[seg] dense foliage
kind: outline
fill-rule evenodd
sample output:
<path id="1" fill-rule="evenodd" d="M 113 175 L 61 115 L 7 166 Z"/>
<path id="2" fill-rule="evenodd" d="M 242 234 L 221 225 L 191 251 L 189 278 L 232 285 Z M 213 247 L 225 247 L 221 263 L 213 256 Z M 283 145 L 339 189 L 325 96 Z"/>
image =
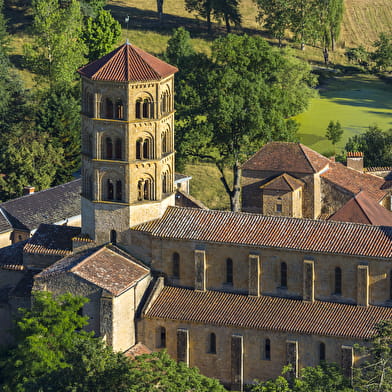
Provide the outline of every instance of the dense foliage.
<path id="1" fill-rule="evenodd" d="M 385 131 L 376 126 L 369 126 L 367 130 L 362 134 L 351 137 L 345 145 L 346 152 L 357 151 L 364 153 L 364 163 L 365 167 L 369 167 L 392 166 L 392 129 Z"/>
<path id="2" fill-rule="evenodd" d="M 176 363 L 164 352 L 141 356 L 131 361 L 120 353 L 115 353 L 100 340 L 81 328 L 87 324 L 86 317 L 79 316 L 79 311 L 87 299 L 66 294 L 56 297 L 47 292 L 36 292 L 31 310 L 22 310 L 15 328 L 15 344 L 2 352 L 0 359 L 0 390 L 7 392 L 55 392 L 62 391 L 85 392 L 151 392 L 155 391 L 170 392 L 196 391 L 201 392 L 221 392 L 225 391 L 218 381 L 202 376 L 196 368 L 189 368 L 182 363 Z"/>

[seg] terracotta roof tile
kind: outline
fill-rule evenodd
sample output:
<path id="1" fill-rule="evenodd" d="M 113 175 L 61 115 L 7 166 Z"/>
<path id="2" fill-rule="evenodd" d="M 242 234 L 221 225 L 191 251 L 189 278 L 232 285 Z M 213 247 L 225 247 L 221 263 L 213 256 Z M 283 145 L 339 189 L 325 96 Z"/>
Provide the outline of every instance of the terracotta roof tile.
<path id="1" fill-rule="evenodd" d="M 265 296 L 257 297 L 213 291 L 204 292 L 172 287 L 165 287 L 146 313 L 145 318 L 157 318 L 173 320 L 181 322 L 192 322 L 222 326 L 229 326 L 239 328 L 247 328 L 316 335 L 364 339 L 368 338 L 375 334 L 374 325 L 381 321 L 392 318 L 392 307 L 371 306 L 367 307 L 317 301 L 310 303 L 297 300 Z"/>
<path id="2" fill-rule="evenodd" d="M 195 198 L 191 195 L 185 192 L 180 190 L 176 190 L 175 199 L 175 205 L 179 207 L 183 207 L 198 208 L 208 209 L 203 203 Z"/>
<path id="3" fill-rule="evenodd" d="M 126 43 L 99 59 L 80 68 L 78 71 L 81 75 L 94 80 L 128 82 L 132 82 L 154 80 L 160 80 L 178 71 L 178 69 L 157 58 L 137 47 L 128 43 Z"/>
<path id="4" fill-rule="evenodd" d="M 124 351 L 124 355 L 132 359 L 140 355 L 149 354 L 153 353 L 151 352 L 153 351 L 140 342 L 133 346 L 125 352 Z"/>
<path id="5" fill-rule="evenodd" d="M 299 143 L 279 142 L 270 142 L 265 145 L 253 156 L 246 162 L 242 166 L 243 169 L 248 170 L 273 171 L 292 173 L 302 173 L 309 174 L 321 171 L 323 169 L 330 163 L 330 160 L 318 153 Z"/>
<path id="6" fill-rule="evenodd" d="M 358 193 L 362 190 L 366 191 L 370 197 L 378 201 L 382 199 L 387 195 L 387 191 L 382 189 L 382 188 L 385 183 L 384 179 L 376 176 L 360 172 L 345 166 L 340 163 L 331 163 L 328 170 L 321 174 L 322 178 L 348 191 L 354 195 Z"/>
<path id="7" fill-rule="evenodd" d="M 145 231 L 156 237 L 235 244 L 262 247 L 268 247 L 317 252 L 388 258 L 392 258 L 392 227 L 384 227 L 364 225 L 352 223 L 305 219 L 275 216 L 265 216 L 257 214 L 187 208 L 168 207 L 162 218 L 133 227 L 132 230 Z"/>
<path id="8" fill-rule="evenodd" d="M 286 173 L 284 173 L 274 178 L 261 186 L 259 187 L 265 190 L 272 190 L 289 191 L 287 192 L 293 191 L 304 186 L 304 183 L 300 180 L 293 177 Z"/>
<path id="9" fill-rule="evenodd" d="M 126 257 L 124 252 L 113 246 L 104 246 L 99 248 L 93 248 L 64 258 L 50 266 L 37 275 L 36 278 L 44 278 L 63 273 L 71 273 L 80 277 L 106 290 L 116 296 L 135 284 L 139 280 L 148 274 L 149 270 L 132 259 L 131 256 Z"/>
<path id="10" fill-rule="evenodd" d="M 333 215 L 329 218 L 330 220 L 352 222 L 383 226 L 392 226 L 392 212 L 388 210 L 379 204 L 373 199 L 368 196 L 364 190 L 356 195 L 351 199 Z"/>

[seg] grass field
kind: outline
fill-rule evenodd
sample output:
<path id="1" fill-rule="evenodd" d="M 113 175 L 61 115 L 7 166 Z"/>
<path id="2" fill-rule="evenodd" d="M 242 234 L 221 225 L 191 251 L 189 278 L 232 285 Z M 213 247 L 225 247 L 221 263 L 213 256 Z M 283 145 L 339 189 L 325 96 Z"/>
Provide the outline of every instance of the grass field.
<path id="1" fill-rule="evenodd" d="M 312 99 L 309 110 L 296 117 L 301 125 L 299 135 L 302 143 L 322 153 L 333 151 L 332 144 L 325 137 L 326 128 L 329 122 L 339 120 L 345 131 L 341 142 L 337 144 L 337 150 L 344 147 L 348 137 L 361 133 L 370 125 L 376 124 L 383 129 L 392 128 L 392 86 L 373 76 L 361 75 L 359 76 L 349 76 L 331 79 L 319 90 L 319 98 Z"/>

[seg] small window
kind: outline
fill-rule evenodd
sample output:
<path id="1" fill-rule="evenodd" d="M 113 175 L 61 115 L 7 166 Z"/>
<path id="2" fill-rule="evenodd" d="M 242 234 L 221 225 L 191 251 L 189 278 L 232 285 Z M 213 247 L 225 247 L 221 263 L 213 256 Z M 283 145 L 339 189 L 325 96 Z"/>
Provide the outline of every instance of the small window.
<path id="1" fill-rule="evenodd" d="M 210 333 L 209 336 L 209 348 L 208 352 L 212 354 L 216 354 L 216 337 L 215 333 Z"/>
<path id="2" fill-rule="evenodd" d="M 122 101 L 120 99 L 116 101 L 116 118 L 119 119 L 123 119 L 124 117 L 124 107 Z"/>
<path id="3" fill-rule="evenodd" d="M 118 243 L 117 242 L 117 234 L 115 230 L 111 230 L 110 235 L 110 242 L 114 244 Z"/>
<path id="4" fill-rule="evenodd" d="M 150 141 L 149 139 L 145 139 L 143 143 L 143 159 L 151 158 L 150 157 Z"/>
<path id="5" fill-rule="evenodd" d="M 164 173 L 162 177 L 162 193 L 166 193 L 168 192 L 167 185 L 167 173 Z"/>
<path id="6" fill-rule="evenodd" d="M 162 153 L 167 153 L 167 133 L 166 131 L 163 135 L 162 133 Z"/>
<path id="7" fill-rule="evenodd" d="M 335 270 L 335 294 L 337 295 L 341 295 L 342 293 L 342 272 L 340 267 L 336 267 Z"/>
<path id="8" fill-rule="evenodd" d="M 106 101 L 106 118 L 112 119 L 113 117 L 113 101 L 112 103 L 111 99 L 107 98 Z"/>
<path id="9" fill-rule="evenodd" d="M 282 204 L 278 203 L 277 205 L 276 203 L 276 211 L 277 213 L 281 213 L 282 211 Z"/>
<path id="10" fill-rule="evenodd" d="M 267 360 L 271 360 L 271 346 L 270 339 L 265 339 L 264 344 L 264 359 Z"/>
<path id="11" fill-rule="evenodd" d="M 180 276 L 180 257 L 178 253 L 176 252 L 174 252 L 172 258 L 172 274 L 174 278 L 179 278 Z"/>
<path id="12" fill-rule="evenodd" d="M 139 98 L 136 102 L 135 111 L 135 115 L 137 119 L 141 119 L 142 118 L 141 116 L 142 110 L 141 112 L 142 104 L 142 100 L 140 99 Z"/>
<path id="13" fill-rule="evenodd" d="M 233 260 L 230 258 L 229 257 L 226 261 L 226 283 L 229 284 L 233 284 Z"/>
<path id="14" fill-rule="evenodd" d="M 166 346 L 166 331 L 165 327 L 160 327 L 158 330 L 158 345 L 157 343 L 158 348 L 165 348 Z"/>
<path id="15" fill-rule="evenodd" d="M 280 286 L 283 288 L 287 288 L 287 264 L 284 262 L 282 262 L 281 265 L 280 277 L 281 279 Z"/>
<path id="16" fill-rule="evenodd" d="M 325 361 L 326 359 L 326 348 L 325 343 L 321 342 L 319 345 L 319 358 L 320 362 Z"/>
<path id="17" fill-rule="evenodd" d="M 149 180 L 145 180 L 144 184 L 144 188 L 143 195 L 144 200 L 152 200 L 151 195 L 151 181 Z"/>
<path id="18" fill-rule="evenodd" d="M 143 142 L 142 139 L 138 139 L 136 142 L 136 159 L 142 159 L 142 146 Z"/>

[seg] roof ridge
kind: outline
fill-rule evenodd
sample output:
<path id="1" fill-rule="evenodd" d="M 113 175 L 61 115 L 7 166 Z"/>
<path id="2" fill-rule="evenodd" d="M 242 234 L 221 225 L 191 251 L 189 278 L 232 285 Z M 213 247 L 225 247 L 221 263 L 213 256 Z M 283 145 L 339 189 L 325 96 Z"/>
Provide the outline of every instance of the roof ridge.
<path id="1" fill-rule="evenodd" d="M 298 144 L 300 148 L 301 151 L 305 157 L 306 160 L 310 166 L 313 170 L 315 172 L 317 172 L 316 168 L 313 165 L 311 161 L 305 152 L 303 148 L 304 147 L 308 147 L 304 145 L 303 144 L 298 142 Z"/>
<path id="2" fill-rule="evenodd" d="M 115 58 L 117 58 L 122 48 L 127 44 L 124 44 L 122 45 L 113 51 L 107 54 L 112 54 L 112 55 L 106 62 L 102 67 L 98 68 L 98 70 L 93 74 L 91 78 L 93 78 L 100 74 L 102 70 L 112 63 L 113 62 Z M 95 60 L 98 61 L 102 59 L 100 59 Z"/>

